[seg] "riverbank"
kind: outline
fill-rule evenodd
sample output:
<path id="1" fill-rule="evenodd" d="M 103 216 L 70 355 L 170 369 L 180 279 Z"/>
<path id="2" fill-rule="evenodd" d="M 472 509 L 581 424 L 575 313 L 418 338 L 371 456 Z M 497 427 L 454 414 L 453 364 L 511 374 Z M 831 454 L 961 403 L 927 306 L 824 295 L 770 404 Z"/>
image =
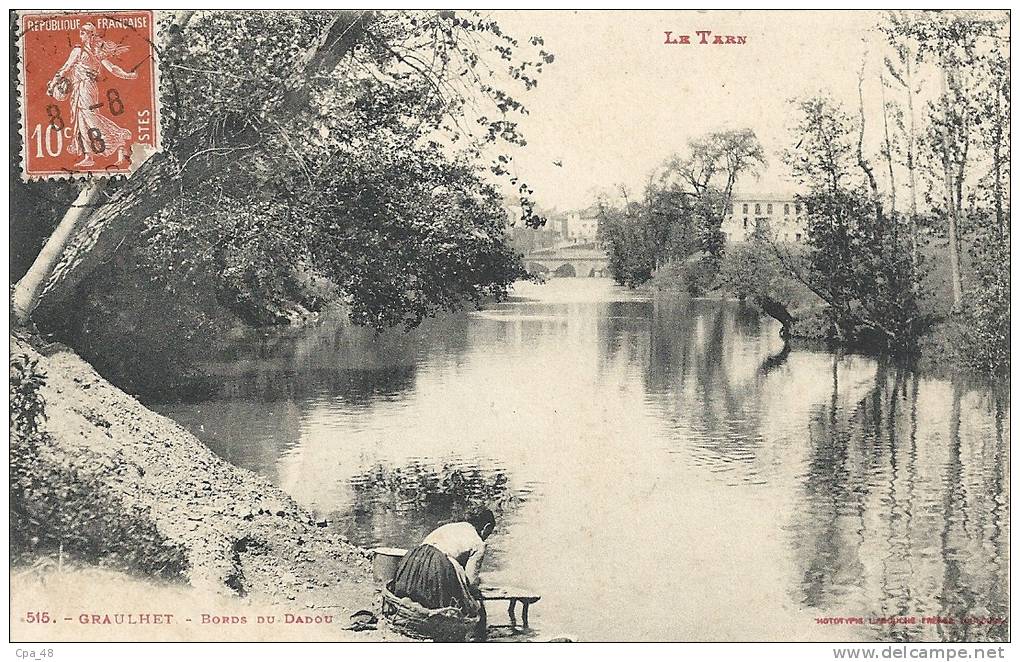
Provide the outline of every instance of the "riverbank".
<path id="1" fill-rule="evenodd" d="M 248 622 L 197 630 L 190 627 L 167 628 L 159 639 L 204 640 L 264 638 L 373 641 L 402 639 L 380 622 L 378 631 L 353 632 L 344 629 L 353 613 L 364 608 L 378 612 L 379 601 L 367 551 L 351 544 L 325 521 L 317 522 L 287 495 L 264 478 L 219 459 L 194 436 L 170 420 L 151 411 L 101 377 L 90 365 L 64 346 L 51 346 L 41 351 L 12 334 L 10 352 L 32 358 L 46 379 L 40 393 L 45 403 L 45 419 L 40 430 L 47 438 L 44 461 L 64 475 L 96 488 L 95 500 L 107 508 L 116 503 L 122 518 L 143 518 L 137 525 L 111 528 L 88 524 L 68 539 L 61 552 L 74 557 L 75 544 L 93 545 L 88 536 L 111 535 L 110 531 L 151 531 L 159 546 L 180 555 L 179 585 L 145 583 L 126 574 L 112 573 L 90 578 L 88 570 L 28 573 L 12 594 L 12 638 L 59 640 L 84 636 L 74 614 L 59 614 L 61 620 L 41 632 L 24 618 L 29 611 L 50 612 L 78 602 L 88 613 L 104 614 L 127 608 L 141 596 L 148 612 L 174 613 L 182 623 L 202 621 L 201 604 L 229 610 L 219 616 L 246 616 Z M 313 624 L 293 624 L 293 629 L 254 628 L 257 614 L 271 614 L 284 621 L 287 613 L 312 617 Z M 123 627 L 96 624 L 87 631 L 90 639 L 133 639 Z M 105 558 L 99 563 L 118 568 L 118 558 Z M 315 617 L 331 616 L 331 623 L 314 623 Z M 138 542 L 140 548 L 152 548 L 152 539 Z"/>
<path id="2" fill-rule="evenodd" d="M 932 376 L 948 379 L 962 374 L 970 381 L 992 385 L 1008 380 L 1008 356 L 997 356 L 994 348 L 1006 346 L 999 338 L 988 338 L 987 347 L 989 351 L 975 353 L 976 340 L 967 338 L 975 335 L 975 326 L 971 320 L 959 314 L 954 315 L 945 303 L 946 295 L 941 297 L 942 305 L 932 305 L 933 320 L 929 329 L 918 338 L 914 356 L 895 357 L 858 343 L 844 342 L 834 338 L 832 325 L 826 313 L 827 304 L 803 286 L 792 287 L 783 311 L 790 314 L 789 339 L 826 347 L 836 351 L 857 352 Z M 715 281 L 698 288 L 696 295 L 690 292 L 682 272 L 668 270 L 663 274 L 656 274 L 649 281 L 633 288 L 635 292 L 649 296 L 661 295 L 681 300 L 696 299 L 739 302 L 753 314 L 781 323 L 778 317 L 764 310 L 749 297 L 741 298 L 731 294 Z M 944 282 L 937 282 L 937 286 L 944 290 L 948 287 Z M 929 281 L 938 281 L 937 277 L 930 277 Z"/>

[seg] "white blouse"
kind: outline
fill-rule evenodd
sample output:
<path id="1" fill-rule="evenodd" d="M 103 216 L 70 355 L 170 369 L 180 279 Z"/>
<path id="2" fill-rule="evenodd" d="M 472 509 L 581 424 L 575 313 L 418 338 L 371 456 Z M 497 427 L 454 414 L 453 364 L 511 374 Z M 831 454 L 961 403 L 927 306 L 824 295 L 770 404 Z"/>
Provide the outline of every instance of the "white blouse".
<path id="1" fill-rule="evenodd" d="M 458 522 L 444 525 L 434 530 L 423 540 L 423 544 L 428 544 L 440 550 L 453 560 L 462 565 L 471 585 L 477 585 L 480 564 L 485 552 L 485 543 L 478 534 L 473 525 L 467 522 Z"/>

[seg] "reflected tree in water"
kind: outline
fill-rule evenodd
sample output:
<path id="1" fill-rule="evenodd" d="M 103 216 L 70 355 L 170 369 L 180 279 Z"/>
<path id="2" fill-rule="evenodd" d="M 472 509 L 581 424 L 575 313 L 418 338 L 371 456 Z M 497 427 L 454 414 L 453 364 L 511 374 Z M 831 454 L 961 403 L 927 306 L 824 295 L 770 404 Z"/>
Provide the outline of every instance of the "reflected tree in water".
<path id="1" fill-rule="evenodd" d="M 800 603 L 817 609 L 849 609 L 862 617 L 916 617 L 916 624 L 868 624 L 881 640 L 1002 641 L 1008 639 L 1007 626 L 994 620 L 1008 618 L 1007 551 L 1004 536 L 1008 484 L 1005 480 L 1007 404 L 994 392 L 990 396 L 957 380 L 950 385 L 879 364 L 873 384 L 861 398 L 840 391 L 840 360 L 833 358 L 832 400 L 814 413 L 809 424 L 810 460 L 802 485 L 803 504 L 793 519 L 794 547 L 800 557 Z M 922 623 L 923 617 L 943 619 L 938 623 Z"/>
<path id="2" fill-rule="evenodd" d="M 478 466 L 445 464 L 438 468 L 416 463 L 401 467 L 390 467 L 380 464 L 353 477 L 350 482 L 353 493 L 353 500 L 348 512 L 340 515 L 351 524 L 352 530 L 373 531 L 377 538 L 395 544 L 413 545 L 439 524 L 460 519 L 475 509 L 486 507 L 495 511 L 499 517 L 508 515 L 525 499 L 525 491 L 511 488 L 509 475 L 503 470 L 485 470 Z"/>
<path id="3" fill-rule="evenodd" d="M 859 549 L 859 537 L 848 530 L 846 520 L 860 515 L 859 497 L 864 488 L 860 475 L 854 476 L 850 454 L 850 439 L 849 422 L 840 417 L 838 356 L 832 356 L 832 395 L 828 407 L 821 407 L 810 419 L 808 433 L 811 456 L 805 476 L 804 490 L 807 508 L 801 528 L 806 535 L 796 547 L 806 554 L 801 584 L 802 602 L 809 607 L 823 608 L 839 601 L 846 591 L 843 587 L 859 581 L 863 571 Z M 859 403 L 854 412 L 861 410 Z"/>
<path id="4" fill-rule="evenodd" d="M 694 444 L 691 450 L 703 461 L 739 481 L 759 482 L 759 452 L 763 444 L 762 423 L 766 408 L 763 403 L 765 382 L 763 373 L 746 364 L 745 356 L 763 353 L 759 343 L 763 328 L 749 323 L 739 305 L 731 302 L 691 300 L 683 302 L 655 302 L 651 327 L 651 356 L 646 369 L 646 389 L 667 404 L 676 427 L 685 430 L 682 441 Z"/>
<path id="5" fill-rule="evenodd" d="M 758 373 L 764 377 L 784 366 L 786 363 L 792 350 L 791 342 L 786 341 L 780 351 L 765 358 L 759 366 Z"/>

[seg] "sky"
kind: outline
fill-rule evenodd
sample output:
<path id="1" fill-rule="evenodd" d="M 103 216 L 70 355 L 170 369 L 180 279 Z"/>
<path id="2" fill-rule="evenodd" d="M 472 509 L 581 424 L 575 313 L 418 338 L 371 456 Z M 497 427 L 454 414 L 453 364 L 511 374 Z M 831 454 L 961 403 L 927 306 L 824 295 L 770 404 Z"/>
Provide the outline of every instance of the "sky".
<path id="1" fill-rule="evenodd" d="M 737 185 L 744 194 L 786 195 L 796 190 L 780 161 L 781 150 L 790 147 L 791 107 L 787 99 L 829 92 L 852 112 L 857 110 L 857 71 L 866 52 L 873 72 L 864 88 L 866 108 L 881 109 L 881 90 L 877 76 L 883 42 L 872 28 L 881 16 L 872 12 L 734 11 L 663 12 L 657 11 L 496 11 L 488 13 L 508 32 L 523 40 L 532 35 L 541 35 L 556 61 L 545 69 L 535 90 L 519 95 L 531 112 L 519 122 L 529 144 L 515 153 L 514 168 L 534 188 L 536 201 L 544 208 L 571 209 L 590 205 L 596 191 L 622 183 L 640 193 L 651 172 L 672 153 L 682 152 L 688 140 L 715 129 L 752 128 L 768 153 L 770 167 L 759 180 L 749 177 Z M 747 37 L 744 45 L 665 45 L 666 30 L 698 40 L 697 29 Z"/>

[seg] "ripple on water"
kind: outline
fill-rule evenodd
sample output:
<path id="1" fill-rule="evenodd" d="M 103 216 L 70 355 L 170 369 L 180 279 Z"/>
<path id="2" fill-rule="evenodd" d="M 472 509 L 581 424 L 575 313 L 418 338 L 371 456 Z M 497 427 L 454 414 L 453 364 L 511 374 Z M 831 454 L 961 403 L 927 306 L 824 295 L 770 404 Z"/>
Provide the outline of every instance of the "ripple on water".
<path id="1" fill-rule="evenodd" d="M 771 321 L 751 318 L 736 303 L 639 297 L 605 283 L 562 283 L 521 288 L 531 299 L 429 321 L 409 335 L 376 337 L 326 323 L 256 349 L 227 348 L 217 367 L 225 389 L 210 400 L 166 408 L 223 457 L 264 474 L 310 507 L 326 509 L 356 542 L 411 547 L 434 526 L 478 502 L 503 506 L 485 570 L 495 582 L 534 584 L 544 594 L 534 619 L 545 632 L 572 632 L 580 639 L 644 637 L 650 639 L 832 638 L 860 640 L 1004 640 L 1009 634 L 1002 628 L 964 631 L 926 626 L 833 630 L 815 626 L 814 618 L 837 615 L 944 615 L 986 611 L 1008 618 L 1009 401 L 994 390 L 887 370 L 866 356 L 836 356 L 794 345 L 785 350 Z M 677 594 L 686 598 L 668 619 L 662 618 L 662 604 L 676 605 Z M 757 619 L 714 618 L 717 614 L 762 614 Z"/>

